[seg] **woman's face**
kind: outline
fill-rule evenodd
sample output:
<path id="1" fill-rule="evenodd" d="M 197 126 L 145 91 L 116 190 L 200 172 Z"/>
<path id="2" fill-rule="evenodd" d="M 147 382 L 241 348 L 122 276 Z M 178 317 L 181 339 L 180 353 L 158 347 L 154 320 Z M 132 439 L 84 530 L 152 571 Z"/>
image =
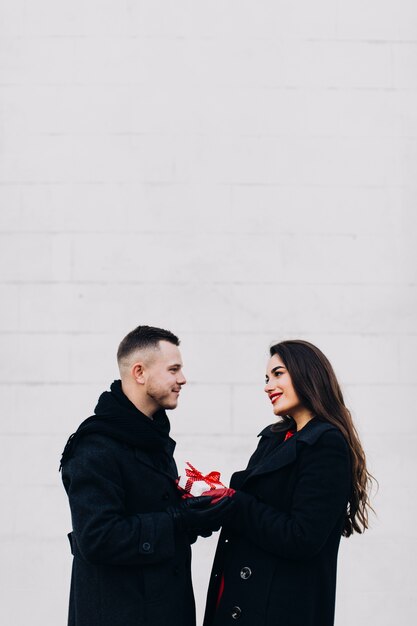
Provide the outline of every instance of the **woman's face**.
<path id="1" fill-rule="evenodd" d="M 273 411 L 276 416 L 280 416 L 289 415 L 294 417 L 294 414 L 304 409 L 302 404 L 294 389 L 290 376 L 284 364 L 278 355 L 273 355 L 268 362 L 267 366 L 265 391 L 268 395 L 273 407 Z"/>

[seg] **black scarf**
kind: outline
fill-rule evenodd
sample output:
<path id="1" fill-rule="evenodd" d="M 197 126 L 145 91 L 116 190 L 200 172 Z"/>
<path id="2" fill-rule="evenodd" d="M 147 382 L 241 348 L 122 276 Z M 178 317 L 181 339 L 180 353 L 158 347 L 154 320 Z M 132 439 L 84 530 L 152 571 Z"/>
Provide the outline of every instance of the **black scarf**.
<path id="1" fill-rule="evenodd" d="M 169 421 L 164 410 L 159 410 L 151 419 L 138 410 L 123 392 L 120 380 L 115 380 L 108 391 L 101 394 L 93 415 L 82 422 L 77 431 L 70 436 L 63 451 L 60 464 L 60 471 L 66 462 L 73 454 L 77 444 L 81 437 L 89 433 L 97 433 L 104 434 L 117 440 L 148 451 L 163 450 L 172 454 L 176 443 L 169 437 L 170 425 Z"/>

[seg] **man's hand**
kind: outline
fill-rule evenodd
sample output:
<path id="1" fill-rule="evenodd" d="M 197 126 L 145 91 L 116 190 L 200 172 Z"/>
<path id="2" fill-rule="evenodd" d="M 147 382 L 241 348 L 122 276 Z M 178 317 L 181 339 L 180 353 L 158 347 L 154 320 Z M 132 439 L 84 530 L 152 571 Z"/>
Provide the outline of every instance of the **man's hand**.
<path id="1" fill-rule="evenodd" d="M 230 517 L 234 503 L 232 498 L 226 497 L 213 501 L 212 496 L 202 496 L 183 499 L 179 507 L 170 507 L 166 510 L 172 517 L 175 525 L 180 530 L 184 532 L 195 532 L 204 536 L 205 533 L 218 530 Z"/>

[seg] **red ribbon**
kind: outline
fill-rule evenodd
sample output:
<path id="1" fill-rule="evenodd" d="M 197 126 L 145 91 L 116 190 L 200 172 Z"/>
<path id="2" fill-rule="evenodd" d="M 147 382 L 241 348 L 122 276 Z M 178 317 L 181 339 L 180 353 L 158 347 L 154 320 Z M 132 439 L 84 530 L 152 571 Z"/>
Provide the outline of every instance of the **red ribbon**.
<path id="1" fill-rule="evenodd" d="M 203 481 L 211 487 L 214 488 L 219 485 L 225 486 L 220 482 L 220 473 L 216 471 L 211 472 L 205 476 L 188 462 L 187 463 L 190 469 L 185 468 L 185 472 L 188 479 L 185 486 L 185 490 L 189 493 L 191 490 L 193 483 L 197 481 Z"/>

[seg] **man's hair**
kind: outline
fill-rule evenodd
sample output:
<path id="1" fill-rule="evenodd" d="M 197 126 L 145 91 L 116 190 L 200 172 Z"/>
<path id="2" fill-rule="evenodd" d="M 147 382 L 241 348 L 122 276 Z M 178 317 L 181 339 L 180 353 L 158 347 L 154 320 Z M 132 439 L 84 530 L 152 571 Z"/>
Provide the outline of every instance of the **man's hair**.
<path id="1" fill-rule="evenodd" d="M 119 364 L 132 353 L 137 350 L 153 348 L 154 349 L 158 349 L 159 341 L 167 341 L 179 347 L 180 341 L 176 335 L 169 331 L 161 328 L 154 327 L 143 325 L 145 326 L 139 326 L 127 334 L 121 342 L 117 352 L 117 359 Z"/>

